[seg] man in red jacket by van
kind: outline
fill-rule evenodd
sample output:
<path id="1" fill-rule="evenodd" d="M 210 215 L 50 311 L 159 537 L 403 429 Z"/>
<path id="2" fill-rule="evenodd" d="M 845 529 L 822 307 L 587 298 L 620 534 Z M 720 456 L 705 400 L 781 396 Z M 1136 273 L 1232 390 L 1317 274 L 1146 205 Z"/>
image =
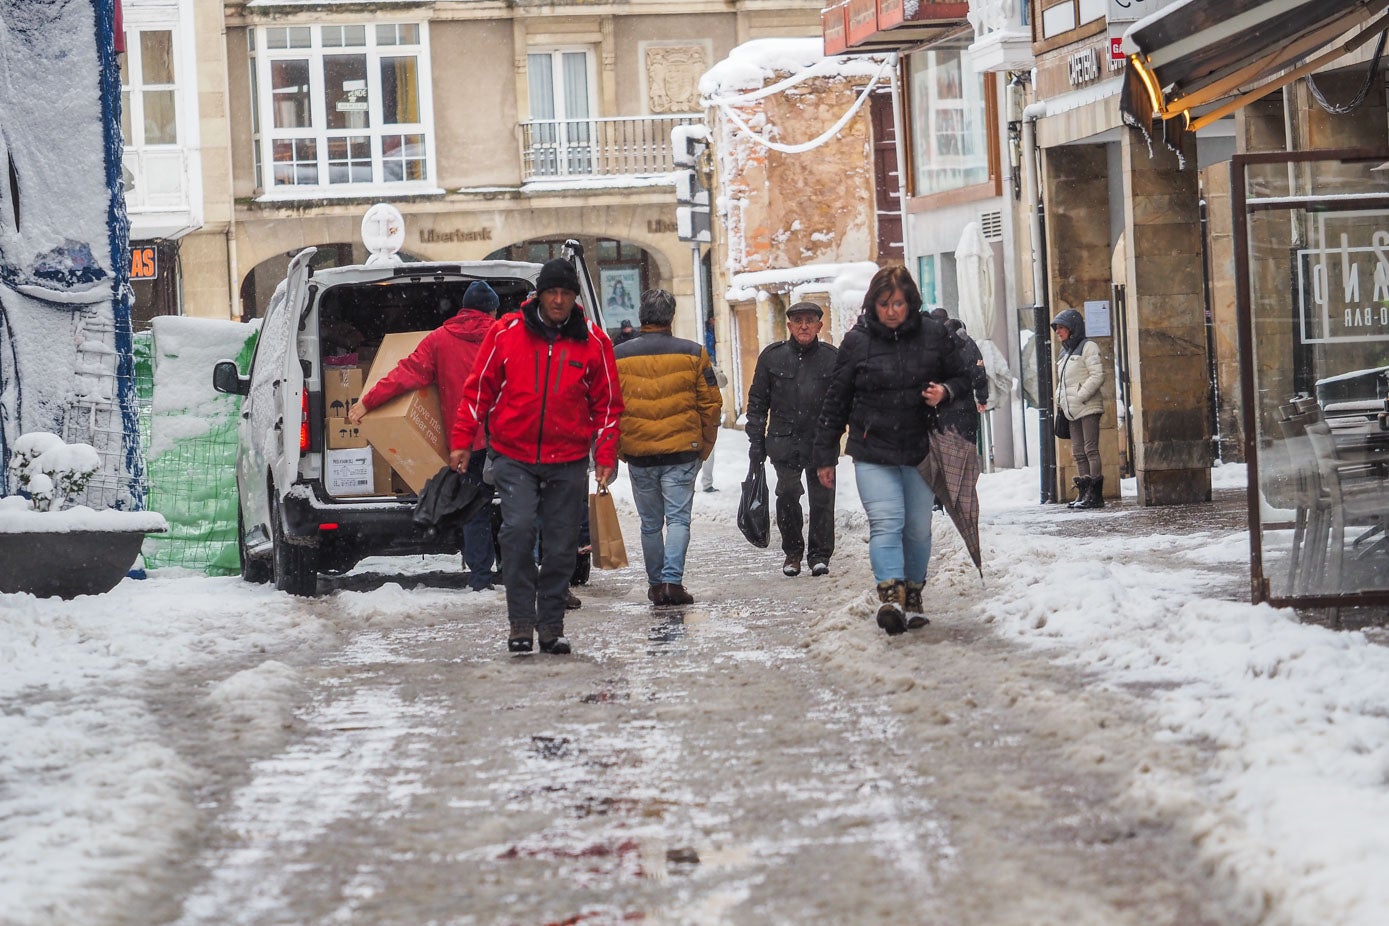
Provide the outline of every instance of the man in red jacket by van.
<path id="1" fill-rule="evenodd" d="M 402 360 L 349 410 L 348 420 L 357 425 L 366 413 L 401 394 L 433 384 L 438 387 L 445 433 L 451 432 L 467 378 L 472 372 L 480 346 L 492 324 L 500 301 L 496 293 L 485 281 L 475 281 L 464 291 L 461 310 L 423 338 L 410 355 Z M 490 525 L 490 506 L 486 506 L 463 528 L 463 559 L 469 571 L 469 586 L 479 591 L 491 587 L 494 554 Z M 480 453 L 470 470 L 480 483 L 484 458 Z M 485 436 L 479 431 L 473 450 L 485 445 Z"/>
<path id="2" fill-rule="evenodd" d="M 480 422 L 486 421 L 494 482 L 501 499 L 502 525 L 499 537 L 510 628 L 507 648 L 513 652 L 530 652 L 537 632 L 541 651 L 563 655 L 572 651 L 563 626 L 569 579 L 575 568 L 581 520 L 587 504 L 587 460 L 592 451 L 598 484 L 610 482 L 617 462 L 618 423 L 623 407 L 611 341 L 601 328 L 587 320 L 577 300 L 580 287 L 576 271 L 569 262 L 557 258 L 544 264 L 536 281 L 536 296 L 500 319 L 487 334 L 452 427 L 450 464 L 460 470 L 469 466 Z M 538 520 L 542 557 L 538 567 L 534 558 Z"/>

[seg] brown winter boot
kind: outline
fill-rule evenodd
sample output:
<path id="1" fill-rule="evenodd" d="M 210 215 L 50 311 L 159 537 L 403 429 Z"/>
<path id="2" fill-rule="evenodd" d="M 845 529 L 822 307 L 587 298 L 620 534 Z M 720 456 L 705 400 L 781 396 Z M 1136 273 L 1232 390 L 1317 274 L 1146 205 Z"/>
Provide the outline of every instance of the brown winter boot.
<path id="1" fill-rule="evenodd" d="M 1087 476 L 1077 476 L 1073 478 L 1073 485 L 1077 493 L 1076 498 L 1069 502 L 1067 507 L 1071 509 L 1082 507 L 1082 503 L 1086 500 L 1092 481 L 1091 477 Z"/>
<path id="2" fill-rule="evenodd" d="M 929 622 L 924 613 L 922 598 L 924 583 L 905 582 L 904 609 L 906 620 L 905 628 L 911 630 L 926 626 Z"/>
<path id="3" fill-rule="evenodd" d="M 877 623 L 888 635 L 897 635 L 903 633 L 906 629 L 903 611 L 906 588 L 904 581 L 899 579 L 879 582 L 877 586 L 878 597 L 882 603 L 877 613 Z"/>

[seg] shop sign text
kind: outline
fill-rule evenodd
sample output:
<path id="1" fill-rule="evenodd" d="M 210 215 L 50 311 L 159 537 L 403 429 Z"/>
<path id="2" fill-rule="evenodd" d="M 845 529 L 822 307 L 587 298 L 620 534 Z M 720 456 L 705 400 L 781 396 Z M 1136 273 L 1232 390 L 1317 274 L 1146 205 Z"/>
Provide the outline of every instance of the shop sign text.
<path id="1" fill-rule="evenodd" d="M 1368 246 L 1351 246 L 1349 234 L 1341 233 L 1339 247 L 1327 249 L 1306 249 L 1298 251 L 1299 290 L 1302 304 L 1303 340 L 1309 342 L 1389 338 L 1389 229 L 1373 231 Z"/>

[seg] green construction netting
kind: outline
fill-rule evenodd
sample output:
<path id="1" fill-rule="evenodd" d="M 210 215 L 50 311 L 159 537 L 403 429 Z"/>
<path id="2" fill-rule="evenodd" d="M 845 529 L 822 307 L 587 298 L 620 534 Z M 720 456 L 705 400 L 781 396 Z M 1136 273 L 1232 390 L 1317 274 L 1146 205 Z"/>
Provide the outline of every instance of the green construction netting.
<path id="1" fill-rule="evenodd" d="M 145 470 L 147 507 L 163 515 L 171 528 L 166 534 L 149 536 L 143 548 L 146 568 L 183 567 L 214 575 L 236 575 L 240 566 L 236 540 L 237 508 L 235 469 L 240 397 L 217 394 L 211 390 L 212 366 L 216 359 L 235 359 L 241 371 L 248 370 L 258 331 L 237 323 L 183 318 L 157 319 L 152 333 L 142 333 L 135 338 L 136 382 L 141 442 L 146 458 Z"/>

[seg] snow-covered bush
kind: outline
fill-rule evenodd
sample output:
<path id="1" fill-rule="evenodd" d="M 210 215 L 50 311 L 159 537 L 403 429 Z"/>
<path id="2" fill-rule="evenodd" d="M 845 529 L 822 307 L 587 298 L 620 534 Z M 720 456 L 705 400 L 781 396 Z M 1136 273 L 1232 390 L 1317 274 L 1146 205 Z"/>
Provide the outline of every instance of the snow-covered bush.
<path id="1" fill-rule="evenodd" d="M 83 443 L 69 445 L 55 435 L 44 432 L 32 432 L 22 436 L 15 442 L 9 468 L 15 476 L 21 493 L 29 497 L 32 508 L 37 511 L 55 511 L 63 509 L 74 498 L 83 493 L 93 476 L 102 465 L 99 456 L 92 446 Z"/>

